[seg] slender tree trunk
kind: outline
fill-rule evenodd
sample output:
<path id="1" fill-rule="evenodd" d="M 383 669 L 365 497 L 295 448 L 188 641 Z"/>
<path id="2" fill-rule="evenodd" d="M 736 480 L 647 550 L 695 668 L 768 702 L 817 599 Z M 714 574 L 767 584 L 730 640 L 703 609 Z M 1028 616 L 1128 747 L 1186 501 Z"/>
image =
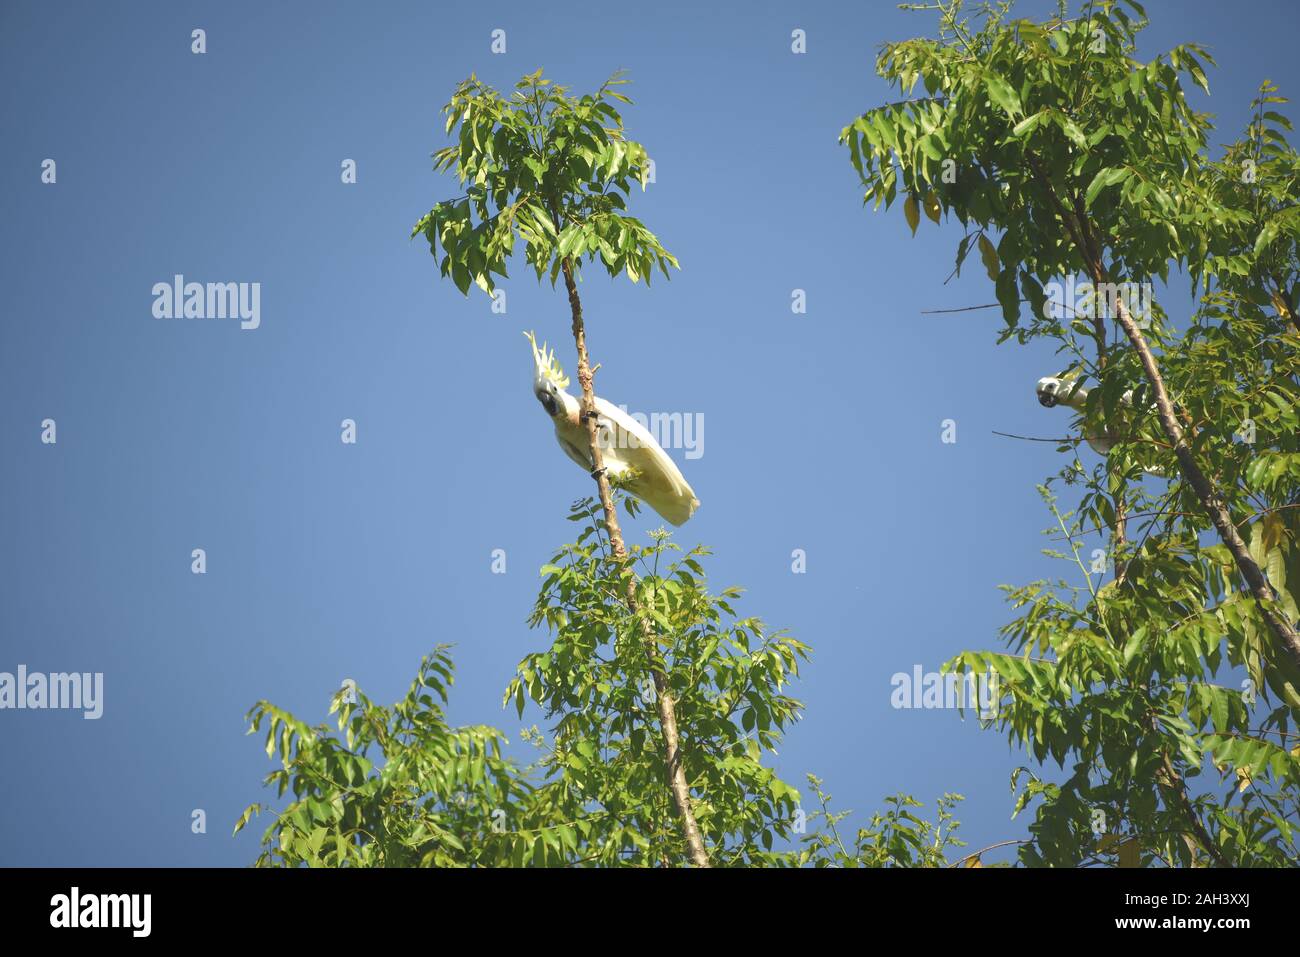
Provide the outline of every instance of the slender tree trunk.
<path id="1" fill-rule="evenodd" d="M 1169 754 L 1164 752 L 1162 764 L 1156 775 L 1157 783 L 1166 793 L 1166 802 L 1177 808 L 1188 824 L 1191 843 L 1198 845 L 1205 851 L 1218 867 L 1228 867 L 1228 863 L 1201 821 L 1187 793 L 1185 782 L 1174 766 Z"/>
<path id="2" fill-rule="evenodd" d="M 1125 581 L 1127 574 L 1127 563 L 1120 557 L 1127 544 L 1127 523 L 1126 484 L 1122 478 L 1113 474 L 1109 458 L 1107 458 L 1107 477 L 1114 480 L 1111 498 L 1115 516 L 1111 544 L 1111 549 L 1115 570 L 1115 580 L 1118 586 Z M 1109 355 L 1105 325 L 1099 310 L 1093 310 L 1098 313 L 1093 318 L 1097 355 L 1097 363 L 1099 374 L 1104 375 L 1109 363 Z"/>
<path id="3" fill-rule="evenodd" d="M 1116 297 L 1116 318 L 1139 357 L 1147 380 L 1154 392 L 1161 425 L 1174 450 L 1183 477 L 1188 482 L 1234 560 L 1259 608 L 1261 615 L 1284 651 L 1300 666 L 1300 632 L 1277 611 L 1272 590 L 1259 566 L 1251 556 L 1222 499 L 1195 460 L 1165 386 L 1154 356 L 1148 344 L 1121 299 Z M 1090 227 L 1081 198 L 1075 197 L 1073 216 L 1064 206 L 1041 165 L 1031 157 L 1029 161 L 1034 173 L 1054 204 L 1058 215 L 1070 235 L 1094 282 L 1098 285 L 1107 279 L 1102 256 L 1103 243 Z"/>
<path id="4" fill-rule="evenodd" d="M 1073 217 L 1056 193 L 1054 187 L 1042 165 L 1031 155 L 1029 161 L 1033 173 L 1050 198 L 1062 222 L 1084 261 L 1093 267 L 1094 279 L 1100 268 L 1100 245 L 1092 234 L 1081 198 L 1076 197 L 1073 204 Z M 1119 553 L 1124 550 L 1127 540 L 1127 508 L 1125 498 L 1125 484 L 1121 481 L 1112 496 L 1115 517 L 1111 545 L 1115 566 L 1115 581 L 1121 585 L 1127 577 L 1127 563 L 1120 560 Z M 1098 370 L 1104 373 L 1109 361 L 1105 321 L 1099 310 L 1095 310 L 1091 318 L 1098 361 Z M 1111 475 L 1108 461 L 1107 476 Z"/>
<path id="5" fill-rule="evenodd" d="M 1300 666 L 1300 637 L 1295 628 L 1278 610 L 1271 587 L 1238 531 L 1223 501 L 1195 460 L 1178 419 L 1152 352 L 1147 342 L 1123 303 L 1117 299 L 1116 313 L 1118 321 L 1138 354 L 1146 377 L 1154 392 L 1160 422 L 1173 447 L 1182 474 L 1192 488 L 1231 555 L 1257 603 L 1261 615 L 1285 651 Z"/>
<path id="6" fill-rule="evenodd" d="M 1194 459 L 1150 348 L 1122 301 L 1117 296 L 1116 305 L 1117 319 L 1141 360 L 1145 376 L 1155 393 L 1162 428 L 1174 448 L 1182 475 L 1192 487 L 1257 600 L 1261 614 L 1288 654 L 1300 664 L 1300 635 L 1274 609 L 1271 589 L 1238 533 L 1225 506 Z M 1072 214 L 1061 201 L 1044 169 L 1033 157 L 1029 157 L 1030 167 L 1049 197 L 1096 285 L 1107 279 L 1103 261 L 1102 242 L 1092 229 L 1081 197 L 1075 197 Z M 1169 791 L 1172 802 L 1178 806 L 1189 824 L 1192 838 L 1221 866 L 1225 861 L 1196 815 L 1186 791 L 1186 786 L 1166 752 L 1158 783 Z M 1105 329 L 1098 315 L 1093 323 L 1100 356 L 1105 353 Z M 1128 573 L 1117 566 L 1117 580 Z"/>
<path id="7" fill-rule="evenodd" d="M 700 867 L 710 867 L 710 862 L 695 816 L 682 762 L 674 701 L 663 669 L 659 663 L 651 629 L 641 615 L 637 600 L 634 577 L 628 582 L 627 604 L 640 623 L 656 691 L 656 703 L 662 731 L 664 756 L 669 785 L 692 863 Z M 582 392 L 582 419 L 587 430 L 593 467 L 592 475 L 596 480 L 613 553 L 620 563 L 626 562 L 627 554 L 599 443 L 592 370 L 590 366 L 581 304 L 570 261 L 566 258 L 561 264 L 572 314 L 572 331 L 578 356 L 577 376 Z"/>

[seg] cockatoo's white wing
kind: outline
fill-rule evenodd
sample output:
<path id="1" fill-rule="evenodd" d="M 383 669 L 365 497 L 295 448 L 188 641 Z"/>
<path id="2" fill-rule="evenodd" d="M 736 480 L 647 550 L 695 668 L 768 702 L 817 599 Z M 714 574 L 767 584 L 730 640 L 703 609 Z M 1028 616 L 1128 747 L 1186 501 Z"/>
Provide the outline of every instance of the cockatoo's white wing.
<path id="1" fill-rule="evenodd" d="M 556 434 L 557 442 L 569 457 L 584 470 L 590 471 L 592 467 L 588 448 L 580 448 L 572 443 L 567 435 L 557 429 Z"/>
<path id="2" fill-rule="evenodd" d="M 1041 378 L 1037 383 L 1036 392 L 1040 404 L 1049 407 L 1062 404 L 1082 413 L 1086 411 L 1090 390 L 1081 386 L 1073 374 L 1061 377 L 1051 376 Z M 1092 449 L 1102 455 L 1108 455 L 1116 442 L 1108 429 L 1099 433 L 1085 432 L 1084 438 Z M 1123 406 L 1130 409 L 1134 408 L 1134 389 L 1129 389 L 1123 393 L 1120 400 Z M 1163 469 L 1144 466 L 1143 470 L 1149 474 L 1164 475 Z M 1154 410 L 1155 403 L 1147 403 L 1148 410 Z"/>
<path id="3" fill-rule="evenodd" d="M 700 504 L 691 487 L 676 464 L 659 445 L 650 432 L 627 413 L 600 397 L 596 397 L 596 405 L 603 436 L 602 457 L 610 473 L 616 475 L 632 469 L 638 473 L 627 485 L 628 490 L 651 506 L 659 515 L 674 525 L 681 525 L 691 517 Z"/>

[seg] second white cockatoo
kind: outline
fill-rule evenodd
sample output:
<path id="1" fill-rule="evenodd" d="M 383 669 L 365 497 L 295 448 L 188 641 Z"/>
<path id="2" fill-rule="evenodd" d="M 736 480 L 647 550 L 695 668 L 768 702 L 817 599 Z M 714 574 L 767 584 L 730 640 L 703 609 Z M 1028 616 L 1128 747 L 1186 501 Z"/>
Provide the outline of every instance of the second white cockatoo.
<path id="1" fill-rule="evenodd" d="M 1086 411 L 1086 401 L 1090 390 L 1082 386 L 1075 375 L 1068 374 L 1060 377 L 1050 376 L 1039 379 L 1036 388 L 1036 394 L 1041 405 L 1051 408 L 1060 405 L 1064 405 L 1079 412 Z M 1107 431 L 1099 433 L 1085 433 L 1085 439 L 1098 454 L 1106 455 L 1116 441 Z M 1132 403 L 1133 390 L 1129 389 L 1122 395 L 1121 400 L 1125 406 L 1131 407 Z"/>
<path id="2" fill-rule="evenodd" d="M 597 396 L 595 400 L 598 435 L 604 467 L 608 476 L 620 479 L 620 486 L 646 503 L 671 524 L 679 526 L 691 518 L 700 503 L 678 467 L 645 427 L 620 408 Z M 569 383 L 553 353 L 544 345 L 539 349 L 532 333 L 526 332 L 532 348 L 534 363 L 533 393 L 552 420 L 558 443 L 568 456 L 587 472 L 593 471 L 588 431 L 581 419 L 581 401 L 566 391 Z"/>

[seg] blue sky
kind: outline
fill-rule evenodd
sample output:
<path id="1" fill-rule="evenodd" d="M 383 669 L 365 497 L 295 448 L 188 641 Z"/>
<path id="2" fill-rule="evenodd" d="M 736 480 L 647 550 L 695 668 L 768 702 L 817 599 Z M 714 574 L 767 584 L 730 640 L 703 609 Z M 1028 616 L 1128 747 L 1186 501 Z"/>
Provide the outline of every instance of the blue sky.
<path id="1" fill-rule="evenodd" d="M 711 545 L 710 584 L 745 586 L 742 608 L 812 644 L 814 657 L 794 691 L 808 706 L 776 762 L 793 784 L 811 770 L 859 821 L 893 791 L 966 794 L 959 812 L 971 849 L 1024 834 L 1024 821 L 1010 821 L 1009 773 L 1028 759 L 953 711 L 892 709 L 890 675 L 937 667 L 962 648 L 994 648 L 1008 613 L 995 586 L 1053 573 L 1038 532 L 1049 523 L 1033 486 L 1060 466 L 1054 447 L 991 434 L 1061 435 L 1066 417 L 1034 402 L 1034 380 L 1060 368 L 1048 349 L 996 346 L 997 311 L 934 316 L 921 312 L 993 301 L 980 268 L 945 285 L 959 233 L 926 225 L 911 239 L 901 214 L 863 211 L 855 175 L 836 139 L 841 126 L 890 95 L 871 68 L 880 43 L 932 31 L 933 20 L 883 3 L 658 4 L 593 7 L 558 4 L 44 4 L 23 0 L 0 8 L 0 185 L 6 312 L 0 331 L 0 670 L 104 672 L 104 714 L 0 710 L 8 784 L 0 795 L 0 864 L 243 865 L 254 859 L 259 828 L 232 840 L 229 828 L 272 767 L 242 715 L 264 696 L 315 723 L 348 676 L 378 701 L 397 699 L 434 643 L 454 642 L 458 674 L 449 715 L 457 723 L 494 723 L 516 739 L 519 721 L 499 703 L 517 660 L 547 640 L 525 626 L 541 566 L 572 531 L 565 508 L 591 484 L 561 452 L 531 391 L 531 360 L 520 330 L 537 329 L 573 368 L 564 297 L 516 268 L 504 316 L 443 280 L 409 225 L 455 185 L 430 171 L 446 96 L 470 72 L 499 87 L 538 67 L 581 92 L 623 67 L 634 82 L 626 123 L 656 161 L 656 183 L 632 205 L 683 264 L 673 281 L 645 289 L 589 269 L 582 289 L 599 393 L 634 410 L 694 413 L 705 421 L 703 457 L 676 456 L 703 505 L 676 540 Z M 1205 103 L 1229 133 L 1241 127 L 1260 79 L 1298 90 L 1291 3 L 1149 2 L 1143 56 L 1191 39 L 1207 43 L 1219 62 Z M 153 319 L 151 287 L 179 273 L 194 281 L 261 282 L 261 326 Z M 625 529 L 636 542 L 659 523 L 648 514 Z M 191 574 L 192 549 L 206 549 L 207 574 Z M 807 314 L 791 314 L 791 290 L 806 290 Z M 794 28 L 807 31 L 807 54 L 789 52 Z M 357 444 L 340 442 L 342 419 L 357 421 Z M 342 160 L 357 161 L 357 184 L 340 183 Z M 943 419 L 957 420 L 958 442 L 940 443 Z M 191 54 L 192 29 L 206 30 L 207 54 Z M 39 441 L 45 418 L 57 421 L 57 445 Z M 491 574 L 492 550 L 506 550 L 507 574 Z M 43 159 L 57 161 L 57 183 L 41 183 Z M 206 811 L 207 834 L 191 833 L 192 810 Z M 791 573 L 792 550 L 806 551 L 807 573 Z M 506 30 L 507 53 L 489 52 L 496 28 Z"/>

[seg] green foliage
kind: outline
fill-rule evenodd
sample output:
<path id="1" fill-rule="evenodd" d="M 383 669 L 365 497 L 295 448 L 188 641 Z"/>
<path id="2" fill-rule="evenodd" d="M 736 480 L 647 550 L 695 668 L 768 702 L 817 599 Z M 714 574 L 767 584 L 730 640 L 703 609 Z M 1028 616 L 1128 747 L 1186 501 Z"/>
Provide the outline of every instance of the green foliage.
<path id="1" fill-rule="evenodd" d="M 710 862 L 725 866 L 938 866 L 955 840 L 954 795 L 941 800 L 935 826 L 911 813 L 920 803 L 898 794 L 847 849 L 816 778 L 822 808 L 809 817 L 801 808 L 799 793 L 764 764 L 802 707 L 786 693 L 809 649 L 800 642 L 732 609 L 740 590 L 707 591 L 699 547 L 683 554 L 662 531 L 618 561 L 593 500 L 575 504 L 569 519 L 586 524 L 541 570 L 543 582 L 529 623 L 551 633 L 551 647 L 523 659 L 503 701 L 522 718 L 529 700 L 542 708 L 549 728 L 525 728 L 520 736 L 540 753 L 524 768 L 503 757 L 501 732 L 487 727 L 451 728 L 443 717 L 452 664 L 444 647 L 425 660 L 405 699 L 387 709 L 346 688 L 334 697 L 338 731 L 306 724 L 264 700 L 249 711 L 250 734 L 267 726 L 267 754 L 280 762 L 265 783 L 293 797 L 265 830 L 258 864 L 270 866 L 675 866 L 691 861 L 670 797 L 662 722 L 655 696 L 663 689 L 673 698 L 682 769 Z M 446 108 L 446 131 L 459 141 L 435 154 L 435 170 L 455 170 L 466 193 L 435 205 L 413 230 L 426 236 L 443 273 L 465 294 L 472 283 L 490 293 L 520 239 L 537 276 L 569 274 L 586 258 L 637 281 L 678 263 L 640 222 L 624 213 L 632 183 L 645 185 L 650 166 L 644 148 L 623 135 L 617 74 L 592 96 L 572 97 L 537 71 L 522 80 L 508 99 L 471 77 L 459 86 Z M 237 833 L 263 806 L 254 803 L 236 823 Z M 834 836 L 806 828 L 809 820 L 824 820 Z M 612 483 L 632 515 L 637 506 Z"/>
<path id="2" fill-rule="evenodd" d="M 337 867 L 452 866 L 499 863 L 509 851 L 510 836 L 492 825 L 508 816 L 531 821 L 530 786 L 501 754 L 502 734 L 488 727 L 449 728 L 442 712 L 453 673 L 448 649 L 440 647 L 422 661 L 420 672 L 404 698 L 391 707 L 375 705 L 362 693 L 345 687 L 335 694 L 329 711 L 337 714 L 337 735 L 324 725 L 310 726 L 264 700 L 249 711 L 250 735 L 266 727 L 267 757 L 278 756 L 281 766 L 267 776 L 264 783 L 293 798 L 264 832 L 258 866 L 301 865 Z M 264 806 L 255 804 L 246 809 L 235 826 L 236 833 Z"/>
<path id="3" fill-rule="evenodd" d="M 542 570 L 543 585 L 529 623 L 552 631 L 552 646 L 523 660 L 504 697 L 522 715 L 526 699 L 537 703 L 555 723 L 554 742 L 540 763 L 547 781 L 538 792 L 566 815 L 583 819 L 589 829 L 585 836 L 599 864 L 651 864 L 684 860 L 685 850 L 666 788 L 653 678 L 644 648 L 646 630 L 653 634 L 660 668 L 674 699 L 684 767 L 701 829 L 717 865 L 772 863 L 775 843 L 789 837 L 799 793 L 762 764 L 762 752 L 774 752 L 784 730 L 795 720 L 800 703 L 783 693 L 809 649 L 785 633 L 769 631 L 757 618 L 737 618 L 732 605 L 740 591 L 731 587 L 714 596 L 706 590 L 700 559 L 708 553 L 702 546 L 682 554 L 663 532 L 654 533 L 648 546 L 632 546 L 627 564 L 614 560 L 607 549 L 596 504 L 586 499 L 576 504 L 570 518 L 586 524 L 576 542 L 561 549 Z M 620 600 L 631 583 L 636 590 L 638 614 Z"/>
<path id="4" fill-rule="evenodd" d="M 858 830 L 851 849 L 843 843 L 838 827 L 848 812 L 832 812 L 829 807 L 831 797 L 823 791 L 821 780 L 810 773 L 808 780 L 820 803 L 820 810 L 809 816 L 808 821 L 822 820 L 826 827 L 803 837 L 804 847 L 796 859 L 800 865 L 819 867 L 950 867 L 946 853 L 948 849 L 964 846 L 965 842 L 955 836 L 959 826 L 951 810 L 964 798 L 955 794 L 946 794 L 937 801 L 938 821 L 932 823 L 916 816 L 913 811 L 923 805 L 907 794 L 899 794 L 886 798 L 887 810 L 873 814 L 867 826 Z M 979 854 L 971 856 L 970 860 L 978 862 Z"/>
<path id="5" fill-rule="evenodd" d="M 565 261 L 599 260 L 613 277 L 624 272 L 632 281 L 649 280 L 656 265 L 666 275 L 678 262 L 640 221 L 626 213 L 626 201 L 635 183 L 644 190 L 651 166 L 644 146 L 626 137 L 616 104 L 632 102 L 616 88 L 627 82 L 617 72 L 592 95 L 574 96 L 536 71 L 520 80 L 508 98 L 472 77 L 460 84 L 444 109 L 447 135 L 456 135 L 457 142 L 434 153 L 434 170 L 454 170 L 466 193 L 438 203 L 413 226 L 412 237 L 423 232 L 436 259 L 441 248 L 440 270 L 464 293 L 474 284 L 490 294 L 495 287 L 494 276 L 507 277 L 506 262 L 522 239 L 525 258 L 540 280 L 548 271 L 553 285 Z"/>
<path id="6" fill-rule="evenodd" d="M 733 612 L 739 590 L 707 591 L 699 548 L 683 553 L 661 533 L 633 551 L 631 566 L 611 560 L 595 502 L 577 502 L 570 517 L 586 525 L 541 571 L 543 583 L 529 623 L 553 632 L 551 647 L 523 659 L 503 701 L 521 717 L 528 700 L 542 706 L 548 729 L 524 728 L 520 735 L 539 755 L 525 768 L 502 756 L 502 732 L 486 727 L 450 728 L 443 715 L 453 667 L 445 646 L 426 659 L 403 701 L 380 707 L 359 691 L 342 689 L 332 699 L 337 729 L 308 725 L 264 700 L 249 711 L 250 733 L 266 731 L 267 754 L 281 765 L 264 780 L 288 801 L 264 832 L 258 866 L 679 866 L 689 860 L 666 787 L 653 684 L 636 623 L 621 596 L 636 568 L 638 597 L 655 633 L 661 665 L 675 699 L 684 764 L 712 861 L 721 866 L 940 866 L 945 849 L 956 845 L 952 795 L 941 800 L 939 823 L 933 826 L 911 813 L 920 804 L 904 794 L 890 799 L 887 813 L 874 815 L 851 849 L 842 844 L 836 826 L 845 813 L 830 814 L 820 781 L 810 776 L 822 810 L 806 813 L 797 792 L 763 763 L 802 706 L 784 692 L 809 650 L 797 640 Z M 267 807 L 254 803 L 239 817 L 236 833 Z M 808 829 L 821 820 L 828 830 Z"/>
<path id="7" fill-rule="evenodd" d="M 1138 352 L 1109 326 L 1114 307 L 1089 316 L 1048 312 L 1044 284 L 1077 275 L 1110 282 L 1165 282 L 1173 267 L 1186 271 L 1199 304 L 1180 325 L 1155 302 L 1144 330 L 1193 450 L 1273 588 L 1281 615 L 1300 620 L 1300 276 L 1295 203 L 1300 167 L 1273 84 L 1263 83 L 1245 136 L 1213 160 L 1206 141 L 1211 119 L 1189 107 L 1182 81 L 1208 89 L 1205 50 L 1189 43 L 1147 61 L 1136 59 L 1137 35 L 1148 21 L 1139 3 L 1102 0 L 1040 23 L 1010 18 L 1010 3 L 985 4 L 969 19 L 958 0 L 939 0 L 940 37 L 888 44 L 876 67 L 905 97 L 858 117 L 841 135 L 871 203 L 887 208 L 903 193 L 905 221 L 915 232 L 921 208 L 937 224 L 945 213 L 963 225 L 956 267 L 977 247 L 1006 321 L 999 340 L 1051 341 L 1080 380 L 1095 383 L 1082 416 L 1083 430 L 1115 441 L 1104 463 L 1088 469 L 1074 441 L 1061 446 L 1068 463 L 1041 490 L 1055 518 L 1052 555 L 1070 564 L 1074 578 L 1005 589 L 1018 617 L 1003 629 L 1010 653 L 966 652 L 949 667 L 998 674 L 1002 696 L 998 726 L 1039 761 L 1059 764 L 1065 780 L 1048 781 L 1023 768 L 1016 776 L 1017 811 L 1037 807 L 1021 862 L 1051 866 L 1109 863 L 1293 865 L 1300 861 L 1295 828 L 1300 821 L 1300 671 L 1272 638 L 1226 547 L 1212 543 L 1210 518 L 1180 472 L 1151 406 Z M 1084 543 L 1097 534 L 1110 539 L 1103 561 L 1119 573 L 1105 584 Z M 1077 507 L 1060 511 L 1053 486 L 1078 488 Z"/>
<path id="8" fill-rule="evenodd" d="M 1204 84 L 1202 61 L 1213 62 L 1201 46 L 1189 43 L 1145 63 L 1134 58 L 1137 34 L 1146 21 L 1139 4 L 1101 0 L 1076 20 L 1061 15 L 1045 23 L 1007 19 L 1010 3 L 996 4 L 979 30 L 960 17 L 960 2 L 944 3 L 940 40 L 916 39 L 885 46 L 876 69 L 908 98 L 867 112 L 840 134 L 867 189 L 863 201 L 890 206 L 901 191 L 912 202 L 955 217 L 967 228 L 958 249 L 958 267 L 978 238 L 1008 325 L 1007 333 L 1025 341 L 1034 334 L 1062 335 L 1062 330 L 1036 307 L 1022 330 L 1019 302 L 1042 303 L 1041 283 L 1088 268 L 1096 239 L 1111 239 L 1112 271 L 1126 278 L 1168 277 L 1169 266 L 1182 263 L 1198 274 L 1210 245 L 1198 196 L 1187 189 L 1186 171 L 1199 163 L 1210 121 L 1190 108 L 1181 88 L 1182 75 Z M 1067 235 L 1056 215 L 1063 210 L 1069 219 L 1088 212 L 1088 236 Z M 927 95 L 911 96 L 919 85 Z"/>

